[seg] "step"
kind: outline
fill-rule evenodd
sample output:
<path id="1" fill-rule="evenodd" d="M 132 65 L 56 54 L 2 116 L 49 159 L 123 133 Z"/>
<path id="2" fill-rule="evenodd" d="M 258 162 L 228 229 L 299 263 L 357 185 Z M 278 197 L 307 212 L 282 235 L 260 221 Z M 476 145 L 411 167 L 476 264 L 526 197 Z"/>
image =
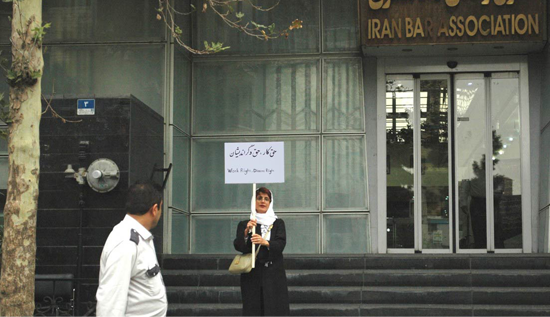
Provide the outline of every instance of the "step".
<path id="1" fill-rule="evenodd" d="M 242 304 L 171 304 L 168 309 L 168 316 L 242 316 Z M 360 305 L 338 304 L 290 304 L 290 316 L 359 316 Z"/>
<path id="2" fill-rule="evenodd" d="M 169 286 L 167 289 L 168 303 L 214 303 L 218 304 L 227 303 L 241 303 L 241 298 L 240 287 L 229 286 L 219 287 L 179 287 Z M 291 303 L 350 303 L 361 304 L 361 287 L 305 287 L 295 286 L 289 288 L 289 297 Z"/>
<path id="3" fill-rule="evenodd" d="M 471 279 L 472 286 L 501 287 L 550 287 L 550 270 L 472 270 Z"/>
<path id="4" fill-rule="evenodd" d="M 482 287 L 476 288 L 460 287 L 349 287 L 335 286 L 331 287 L 321 286 L 290 286 L 289 291 L 290 303 L 322 303 L 389 304 L 393 303 L 400 304 L 454 304 L 458 305 L 471 304 L 496 305 L 550 305 L 550 288 L 496 288 Z M 177 286 L 168 286 L 167 291 L 169 303 L 241 303 L 240 287 L 232 286 Z"/>
<path id="5" fill-rule="evenodd" d="M 328 270 L 364 269 L 369 270 L 395 270 L 400 269 L 435 270 L 439 269 L 452 270 L 479 270 L 502 269 L 527 270 L 550 270 L 550 254 L 468 254 L 464 255 L 454 254 L 437 255 L 433 254 L 413 254 L 409 255 L 391 254 L 378 255 L 374 254 L 360 254 L 358 255 L 285 255 L 285 267 L 289 270 L 319 269 Z M 222 254 L 220 255 L 163 255 L 163 269 L 216 270 L 227 270 L 235 254 Z"/>
<path id="6" fill-rule="evenodd" d="M 368 304 L 389 304 L 393 303 L 406 304 L 481 304 L 489 305 L 490 304 L 501 305 L 550 305 L 550 288 L 537 287 L 513 288 L 485 287 L 476 287 L 472 288 L 466 287 L 364 287 L 362 293 L 363 303 Z"/>
<path id="7" fill-rule="evenodd" d="M 297 270 L 287 270 L 288 286 L 424 286 L 471 286 L 504 287 L 550 287 L 550 270 L 422 270 Z M 219 270 L 163 270 L 162 273 L 167 286 L 240 286 L 240 276 Z"/>
<path id="8" fill-rule="evenodd" d="M 385 304 L 361 305 L 339 304 L 290 304 L 290 312 L 292 316 L 550 316 L 550 306 L 512 305 L 441 305 L 425 304 L 421 305 L 417 304 Z M 168 316 L 241 316 L 242 312 L 242 304 L 170 304 L 168 311 Z"/>
<path id="9" fill-rule="evenodd" d="M 363 286 L 363 270 L 288 270 L 287 269 L 286 274 L 289 286 Z M 232 274 L 226 271 L 214 270 L 163 270 L 162 273 L 167 286 L 240 286 L 240 276 Z"/>
<path id="10" fill-rule="evenodd" d="M 407 305 L 392 304 L 388 305 L 361 305 L 359 317 L 466 317 L 537 317 L 550 316 L 550 306 L 502 306 L 480 305 Z"/>

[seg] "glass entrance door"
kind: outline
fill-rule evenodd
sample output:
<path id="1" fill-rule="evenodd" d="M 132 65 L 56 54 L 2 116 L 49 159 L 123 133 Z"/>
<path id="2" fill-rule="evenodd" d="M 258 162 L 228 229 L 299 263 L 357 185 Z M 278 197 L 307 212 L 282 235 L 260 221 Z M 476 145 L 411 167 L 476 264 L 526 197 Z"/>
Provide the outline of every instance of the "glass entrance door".
<path id="1" fill-rule="evenodd" d="M 456 207 L 458 219 L 456 226 L 457 252 L 521 252 L 522 248 L 522 188 L 520 150 L 521 131 L 520 126 L 519 80 L 517 73 L 485 73 L 483 74 L 460 74 L 455 77 L 456 119 L 455 124 L 456 190 L 457 194 Z"/>
<path id="2" fill-rule="evenodd" d="M 415 252 L 434 253 L 451 252 L 451 230 L 452 226 L 451 207 L 452 184 L 450 174 L 450 135 L 449 89 L 450 77 L 446 75 L 423 75 L 419 76 L 387 76 L 386 93 L 387 193 L 387 239 L 389 252 Z"/>
<path id="3" fill-rule="evenodd" d="M 522 252 L 522 201 L 520 99 L 518 74 L 501 72 L 442 75 L 390 75 L 386 77 L 386 124 L 387 244 L 388 252 L 411 252 L 434 253 L 457 252 L 477 253 L 494 252 Z"/>

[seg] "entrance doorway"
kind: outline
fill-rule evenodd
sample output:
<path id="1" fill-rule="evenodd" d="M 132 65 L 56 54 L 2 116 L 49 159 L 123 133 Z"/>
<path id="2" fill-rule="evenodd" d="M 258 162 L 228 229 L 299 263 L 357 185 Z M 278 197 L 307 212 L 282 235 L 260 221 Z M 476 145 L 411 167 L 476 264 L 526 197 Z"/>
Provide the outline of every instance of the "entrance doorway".
<path id="1" fill-rule="evenodd" d="M 522 198 L 520 88 L 518 72 L 486 72 L 488 73 L 386 75 L 386 182 L 387 252 L 450 253 L 522 252 Z"/>

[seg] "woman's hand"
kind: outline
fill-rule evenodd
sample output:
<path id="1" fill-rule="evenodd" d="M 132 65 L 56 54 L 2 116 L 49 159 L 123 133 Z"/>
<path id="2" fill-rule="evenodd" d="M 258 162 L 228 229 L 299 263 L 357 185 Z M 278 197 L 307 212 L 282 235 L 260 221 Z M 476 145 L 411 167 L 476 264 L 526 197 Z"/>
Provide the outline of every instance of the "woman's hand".
<path id="1" fill-rule="evenodd" d="M 269 247 L 269 241 L 268 241 L 263 238 L 258 234 L 253 234 L 251 238 L 252 243 L 257 244 L 261 244 L 263 246 Z"/>
<path id="2" fill-rule="evenodd" d="M 250 220 L 247 224 L 246 228 L 245 229 L 244 236 L 246 237 L 250 231 L 251 233 L 252 231 L 252 229 L 255 228 L 257 223 L 256 220 Z"/>

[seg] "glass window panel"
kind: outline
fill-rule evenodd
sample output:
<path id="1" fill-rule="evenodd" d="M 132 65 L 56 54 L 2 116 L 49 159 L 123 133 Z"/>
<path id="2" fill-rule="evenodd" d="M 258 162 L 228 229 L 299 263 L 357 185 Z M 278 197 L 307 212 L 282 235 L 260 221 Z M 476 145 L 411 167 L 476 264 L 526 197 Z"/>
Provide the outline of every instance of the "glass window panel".
<path id="1" fill-rule="evenodd" d="M 181 38 L 184 43 L 188 45 L 192 45 L 191 41 L 192 25 L 191 21 L 195 11 L 191 6 L 191 0 L 178 0 L 170 3 L 176 8 L 174 9 L 183 14 L 175 14 L 175 23 L 179 26 L 182 31 Z"/>
<path id="2" fill-rule="evenodd" d="M 319 142 L 317 137 L 279 137 L 275 138 L 202 139 L 194 139 L 192 146 L 193 159 L 192 164 L 192 211 L 221 212 L 235 211 L 250 212 L 250 205 L 252 184 L 225 184 L 224 163 L 224 142 L 254 142 L 285 141 L 285 183 L 273 184 L 256 184 L 260 186 L 265 186 L 273 191 L 275 213 L 279 210 L 291 210 L 306 211 L 319 210 L 318 201 L 318 164 Z"/>
<path id="3" fill-rule="evenodd" d="M 234 248 L 233 242 L 236 236 L 237 227 L 239 222 L 247 219 L 248 215 L 237 216 L 233 215 L 221 215 L 217 216 L 191 216 L 192 226 L 191 253 L 200 254 L 233 254 L 238 253 Z"/>
<path id="4" fill-rule="evenodd" d="M 550 203 L 550 146 L 541 146 L 541 156 L 540 160 L 541 172 L 541 178 L 540 182 L 541 186 L 540 191 L 540 207 L 548 206 Z M 541 144 L 550 144 L 550 128 L 548 127 L 542 131 L 541 138 Z"/>
<path id="5" fill-rule="evenodd" d="M 182 210 L 188 211 L 189 199 L 188 191 L 189 171 L 189 154 L 190 138 L 181 132 L 177 128 L 173 128 L 173 159 L 172 192 L 172 206 Z"/>
<path id="6" fill-rule="evenodd" d="M 0 44 L 10 44 L 11 28 L 11 22 L 9 18 L 12 14 L 12 2 L 6 2 L 0 1 Z"/>
<path id="7" fill-rule="evenodd" d="M 188 247 L 189 245 L 189 215 L 185 213 L 178 212 L 172 209 L 172 238 L 171 242 L 172 250 L 172 254 L 185 254 L 189 253 Z"/>
<path id="8" fill-rule="evenodd" d="M 519 78 L 492 78 L 491 83 L 491 105 L 493 137 L 493 159 L 494 225 L 495 249 L 508 248 L 522 248 L 522 223 L 521 192 L 522 188 L 521 173 L 521 137 L 519 91 Z"/>
<path id="9" fill-rule="evenodd" d="M 386 82 L 386 122 L 387 164 L 386 168 L 387 180 L 387 248 L 414 248 L 414 171 L 413 148 L 414 101 L 413 97 L 414 83 L 412 79 L 398 80 L 388 78 Z"/>
<path id="10" fill-rule="evenodd" d="M 456 175 L 458 183 L 459 223 L 459 249 L 486 249 L 487 243 L 486 181 L 485 167 L 486 139 L 486 99 L 484 78 L 465 78 L 456 80 L 456 143 Z"/>
<path id="11" fill-rule="evenodd" d="M 320 101 L 317 94 L 319 60 L 301 60 L 297 61 L 224 62 L 217 62 L 209 63 L 199 62 L 194 64 L 194 119 L 193 126 L 195 134 L 224 133 L 292 132 L 317 132 L 317 111 Z"/>
<path id="12" fill-rule="evenodd" d="M 324 52 L 359 51 L 360 47 L 359 41 L 358 12 L 358 2 L 355 0 L 323 0 L 323 16 L 324 32 L 323 34 Z"/>
<path id="13" fill-rule="evenodd" d="M 364 105 L 363 101 L 362 68 L 360 59 L 343 59 L 341 60 L 325 60 L 325 76 L 324 81 L 326 89 L 325 95 L 324 118 L 324 131 L 364 131 Z"/>
<path id="14" fill-rule="evenodd" d="M 199 12 L 196 16 L 195 30 L 195 48 L 204 48 L 203 41 L 220 42 L 231 48 L 218 54 L 263 54 L 286 53 L 319 53 L 319 1 L 302 0 L 267 0 L 257 4 L 264 8 L 279 4 L 274 8 L 266 13 L 253 9 L 247 1 L 239 2 L 236 6 L 235 13 L 240 12 L 244 13 L 243 21 L 247 22 L 251 20 L 259 24 L 267 25 L 276 24 L 276 31 L 286 29 L 296 19 L 304 21 L 302 29 L 290 31 L 288 39 L 282 37 L 275 40 L 266 41 L 249 36 L 230 27 L 209 8 L 204 14 Z M 218 8 L 225 12 L 228 8 Z M 229 17 L 234 19 L 233 14 Z"/>
<path id="15" fill-rule="evenodd" d="M 319 215 L 296 215 L 280 214 L 277 216 L 285 221 L 287 239 L 287 243 L 284 252 L 286 254 L 316 254 L 320 252 L 319 233 Z"/>
<path id="16" fill-rule="evenodd" d="M 8 166 L 9 162 L 8 161 L 8 157 L 6 156 L 0 156 L 0 190 L 4 190 L 7 189 L 8 175 L 8 170 L 9 172 Z"/>
<path id="17" fill-rule="evenodd" d="M 84 42 L 147 41 L 159 41 L 164 39 L 164 23 L 156 19 L 156 10 L 159 1 L 153 0 L 140 1 L 130 0 L 119 0 L 115 1 L 105 0 L 88 1 L 84 0 L 48 0 L 43 2 L 43 21 L 53 23 L 45 36 L 45 42 Z"/>
<path id="18" fill-rule="evenodd" d="M 0 155 L 8 155 L 7 146 L 7 136 L 6 138 L 2 137 L 0 137 Z M 2 125 L 0 120 L 0 131 L 4 132 L 5 130 L 6 134 L 8 129 L 7 125 Z"/>
<path id="19" fill-rule="evenodd" d="M 325 201 L 324 205 L 326 209 L 338 209 L 342 210 L 355 209 L 367 210 L 367 178 L 365 148 L 365 140 L 364 136 L 347 136 L 343 137 L 324 137 L 324 149 L 325 153 L 324 162 L 324 183 L 325 193 L 324 197 Z"/>
<path id="20" fill-rule="evenodd" d="M 3 225 L 3 213 L 6 201 L 7 193 L 7 187 L 9 168 L 9 164 L 8 157 L 6 156 L 0 156 L 0 218 L 0 225 Z"/>
<path id="21" fill-rule="evenodd" d="M 190 104 L 191 82 L 191 61 L 187 58 L 185 53 L 182 53 L 182 49 L 176 46 L 174 60 L 174 87 L 173 92 L 174 96 L 173 105 L 173 124 L 188 134 L 190 134 Z"/>
<path id="22" fill-rule="evenodd" d="M 324 245 L 324 253 L 333 254 L 355 253 L 362 254 L 370 252 L 370 239 L 369 218 L 369 214 L 355 215 L 331 215 L 323 215 Z"/>
<path id="23" fill-rule="evenodd" d="M 106 96 L 119 96 L 132 94 L 160 114 L 163 114 L 164 59 L 164 45 L 120 45 L 114 46 L 106 45 L 104 46 L 50 46 L 44 57 L 45 61 L 42 91 L 45 94 L 51 94 L 54 90 L 56 94 L 71 94 L 101 97 Z"/>
<path id="24" fill-rule="evenodd" d="M 422 249 L 450 249 L 449 211 L 449 198 L 450 194 L 449 177 L 449 162 L 448 121 L 449 115 L 448 111 L 449 99 L 448 83 L 446 79 L 437 79 L 429 80 L 421 79 L 420 84 L 420 94 L 426 98 L 421 98 L 421 175 L 422 239 Z"/>
<path id="25" fill-rule="evenodd" d="M 0 67 L 2 79 L 0 81 L 0 94 L 3 94 L 4 100 L 5 102 L 9 102 L 9 87 L 6 79 L 5 78 L 5 73 Z M 0 46 L 0 60 L 5 59 L 7 60 L 7 65 L 4 67 L 8 67 L 11 63 L 11 47 L 9 46 Z"/>

